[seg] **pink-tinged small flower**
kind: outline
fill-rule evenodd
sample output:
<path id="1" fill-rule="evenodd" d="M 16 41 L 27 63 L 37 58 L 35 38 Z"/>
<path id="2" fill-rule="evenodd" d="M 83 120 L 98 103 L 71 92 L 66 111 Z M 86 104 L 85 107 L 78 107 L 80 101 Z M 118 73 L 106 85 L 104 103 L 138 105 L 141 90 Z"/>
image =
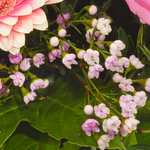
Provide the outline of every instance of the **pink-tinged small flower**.
<path id="1" fill-rule="evenodd" d="M 95 78 L 93 77 L 99 78 L 99 73 L 103 71 L 105 69 L 99 64 L 94 64 L 94 65 L 89 67 L 88 76 L 90 79 Z"/>
<path id="2" fill-rule="evenodd" d="M 119 83 L 123 77 L 118 73 L 115 73 L 112 78 L 115 83 Z"/>
<path id="3" fill-rule="evenodd" d="M 128 58 L 124 57 L 122 57 L 119 59 L 119 63 L 123 63 L 121 64 L 126 68 L 128 68 L 130 66 L 130 62 Z"/>
<path id="4" fill-rule="evenodd" d="M 15 55 L 11 54 L 8 55 L 9 59 L 12 64 L 19 64 L 22 59 L 22 55 L 23 54 L 19 53 Z"/>
<path id="5" fill-rule="evenodd" d="M 122 61 L 119 61 L 117 57 L 118 56 L 112 56 L 114 55 L 107 57 L 105 61 L 105 66 L 107 70 L 115 71 L 118 72 L 123 73 L 124 71 L 123 65 Z"/>
<path id="6" fill-rule="evenodd" d="M 78 52 L 77 56 L 79 59 L 83 59 L 86 52 L 85 50 L 81 50 L 80 52 L 79 50 L 79 54 Z"/>
<path id="7" fill-rule="evenodd" d="M 20 64 L 20 68 L 22 71 L 26 71 L 30 69 L 31 65 L 30 64 L 31 58 L 26 58 L 22 60 Z"/>
<path id="8" fill-rule="evenodd" d="M 30 87 L 31 91 L 38 90 L 40 88 L 46 88 L 49 84 L 49 80 L 47 79 L 37 79 L 33 81 L 30 85 Z"/>
<path id="9" fill-rule="evenodd" d="M 145 90 L 148 92 L 150 92 L 150 79 L 149 77 L 146 81 L 145 86 Z"/>
<path id="10" fill-rule="evenodd" d="M 134 87 L 130 84 L 132 84 L 132 80 L 130 79 L 126 79 L 125 77 L 120 80 L 120 84 L 118 85 L 120 89 L 121 88 L 122 91 L 127 92 L 133 92 L 134 91 Z"/>
<path id="11" fill-rule="evenodd" d="M 97 120 L 93 119 L 87 119 L 82 125 L 82 130 L 86 132 L 85 133 L 88 135 L 86 136 L 91 136 L 91 130 L 95 132 L 100 132 L 100 129 L 96 126 L 100 124 L 99 123 Z"/>
<path id="12" fill-rule="evenodd" d="M 69 20 L 70 16 L 70 13 L 65 13 L 67 14 L 62 14 L 63 16 L 62 18 L 61 14 L 59 14 L 56 21 L 58 25 L 62 23 L 63 21 L 64 23 L 60 26 L 65 29 L 70 26 L 70 24 L 65 22 L 65 21 Z M 65 19 L 65 20 L 64 21 L 64 19 Z"/>
<path id="13" fill-rule="evenodd" d="M 121 40 L 118 40 L 114 41 L 112 44 L 111 42 L 110 49 L 110 53 L 113 55 L 118 56 L 122 56 L 121 50 L 125 49 L 125 45 Z"/>
<path id="14" fill-rule="evenodd" d="M 86 105 L 84 108 L 84 110 L 85 114 L 90 115 L 93 113 L 93 106 L 89 105 Z"/>
<path id="15" fill-rule="evenodd" d="M 131 0 L 133 1 L 129 0 L 125 0 L 129 7 L 132 12 L 140 18 L 141 23 L 150 25 L 150 9 L 149 11 L 150 5 L 150 1 L 148 0 Z"/>
<path id="16" fill-rule="evenodd" d="M 45 58 L 44 54 L 40 53 L 36 53 L 38 54 L 34 55 L 33 60 L 34 65 L 38 68 L 41 67 L 39 66 L 45 63 L 45 61 L 44 63 Z"/>
<path id="17" fill-rule="evenodd" d="M 92 18 L 90 25 L 91 23 L 92 28 L 96 27 L 98 21 L 95 17 L 93 20 Z"/>
<path id="18" fill-rule="evenodd" d="M 129 118 L 125 120 L 122 124 L 123 129 L 127 132 L 130 133 L 135 130 L 137 129 L 137 124 L 141 123 L 140 122 L 139 120 L 133 118 Z"/>
<path id="19" fill-rule="evenodd" d="M 27 104 L 31 101 L 33 101 L 37 95 L 35 92 L 32 91 L 30 92 L 23 97 L 24 102 Z"/>
<path id="20" fill-rule="evenodd" d="M 44 5 L 46 1 L 44 0 L 1 0 L 0 5 L 0 28 L 1 26 L 0 35 L 0 49 L 5 50 L 3 51 L 8 51 L 13 54 L 15 55 L 16 54 L 19 52 L 21 47 L 25 45 L 25 34 L 28 33 L 29 33 L 34 30 L 32 29 L 43 30 L 47 30 L 45 29 L 49 26 L 48 25 L 47 19 L 45 13 L 40 7 Z M 57 0 L 53 1 L 49 1 L 48 3 L 50 4 L 57 2 L 61 0 Z"/>
<path id="21" fill-rule="evenodd" d="M 109 148 L 109 144 L 110 140 L 109 136 L 104 134 L 104 135 L 101 136 L 97 141 L 98 147 L 101 149 L 99 150 L 104 150 L 106 147 Z"/>
<path id="22" fill-rule="evenodd" d="M 68 32 L 64 29 L 62 28 L 58 30 L 58 36 L 61 37 L 65 37 L 67 33 Z"/>
<path id="23" fill-rule="evenodd" d="M 136 69 L 140 69 L 144 67 L 144 66 L 139 59 L 140 58 L 135 57 L 135 55 L 131 55 L 129 58 L 130 62 Z"/>
<path id="24" fill-rule="evenodd" d="M 123 127 L 121 127 L 120 130 L 121 135 L 125 137 L 129 134 L 128 133 L 126 130 L 125 131 Z"/>
<path id="25" fill-rule="evenodd" d="M 97 106 L 94 106 L 94 111 L 96 116 L 100 118 L 106 118 L 109 113 L 110 115 L 110 111 L 109 108 L 107 108 L 105 104 L 102 103 Z"/>
<path id="26" fill-rule="evenodd" d="M 59 39 L 55 36 L 53 37 L 51 37 L 50 40 L 50 45 L 54 47 L 58 46 L 59 44 Z"/>
<path id="27" fill-rule="evenodd" d="M 113 139 L 114 138 L 114 134 L 118 134 L 119 132 L 119 130 L 121 122 L 117 116 L 112 116 L 111 118 L 107 119 L 106 118 L 103 122 L 103 125 L 102 126 L 104 131 L 108 133 L 110 139 Z"/>
<path id="28" fill-rule="evenodd" d="M 96 14 L 97 12 L 97 7 L 95 5 L 91 5 L 88 10 L 89 14 L 92 15 Z"/>
<path id="29" fill-rule="evenodd" d="M 133 98 L 134 98 L 134 102 L 135 102 L 137 106 L 143 107 L 145 105 L 147 98 L 146 93 L 143 91 L 139 91 L 141 92 L 136 92 Z"/>
<path id="30" fill-rule="evenodd" d="M 97 38 L 98 39 L 96 40 L 101 42 L 105 40 L 105 35 L 101 35 Z"/>
<path id="31" fill-rule="evenodd" d="M 136 104 L 133 100 L 134 100 L 133 96 L 132 96 L 128 94 L 126 95 L 122 95 L 119 100 L 119 103 L 122 109 L 122 113 L 121 113 L 123 117 L 128 118 L 129 117 L 134 118 L 134 114 L 136 114 L 137 113 Z"/>
<path id="32" fill-rule="evenodd" d="M 2 85 L 2 88 L 0 88 L 0 94 L 4 93 L 3 92 L 7 87 L 6 85 Z M 9 93 L 10 90 L 8 88 L 5 93 L 3 95 L 2 97 L 6 97 Z"/>
<path id="33" fill-rule="evenodd" d="M 104 35 L 108 35 L 112 30 L 110 24 L 111 21 L 108 19 L 102 18 L 100 18 L 98 19 L 97 28 L 100 32 L 101 33 Z"/>
<path id="34" fill-rule="evenodd" d="M 91 65 L 98 64 L 99 64 L 99 52 L 96 50 L 88 49 L 85 54 L 84 57 L 84 61 L 88 63 L 87 64 Z"/>
<path id="35" fill-rule="evenodd" d="M 58 57 L 59 58 L 63 57 L 62 56 L 62 54 L 61 50 L 57 49 L 53 49 L 50 53 L 49 51 L 48 58 L 49 56 L 49 61 L 52 62 Z"/>
<path id="36" fill-rule="evenodd" d="M 68 69 L 71 69 L 71 65 L 73 64 L 77 65 L 79 63 L 75 60 L 76 56 L 75 54 L 67 54 L 63 57 L 62 62 Z"/>
<path id="37" fill-rule="evenodd" d="M 19 86 L 20 87 L 24 84 L 25 80 L 25 78 L 24 74 L 23 74 L 20 72 L 16 72 L 15 74 L 11 75 L 10 76 L 11 79 L 13 79 L 13 82 L 15 86 Z"/>
<path id="38" fill-rule="evenodd" d="M 65 52 L 69 49 L 70 45 L 64 41 L 60 44 L 62 44 L 62 51 L 66 51 Z M 61 49 L 61 46 L 59 44 L 59 49 Z M 69 40 L 68 39 L 68 41 L 69 41 Z"/>

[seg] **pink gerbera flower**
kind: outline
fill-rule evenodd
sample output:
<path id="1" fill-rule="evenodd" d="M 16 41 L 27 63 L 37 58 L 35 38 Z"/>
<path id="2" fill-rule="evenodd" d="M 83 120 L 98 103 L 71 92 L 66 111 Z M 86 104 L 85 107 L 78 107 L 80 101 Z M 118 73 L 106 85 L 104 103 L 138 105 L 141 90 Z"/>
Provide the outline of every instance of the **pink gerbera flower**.
<path id="1" fill-rule="evenodd" d="M 61 1 L 63 0 L 1 0 L 0 3 L 0 28 L 1 26 L 0 33 L 0 49 L 5 50 L 3 51 L 8 51 L 13 54 L 15 55 L 16 54 L 20 51 L 20 49 L 25 43 L 25 33 L 30 33 L 34 29 L 41 30 L 45 30 L 48 26 L 47 19 L 44 11 L 39 8 L 45 4 L 49 4 L 56 3 Z"/>

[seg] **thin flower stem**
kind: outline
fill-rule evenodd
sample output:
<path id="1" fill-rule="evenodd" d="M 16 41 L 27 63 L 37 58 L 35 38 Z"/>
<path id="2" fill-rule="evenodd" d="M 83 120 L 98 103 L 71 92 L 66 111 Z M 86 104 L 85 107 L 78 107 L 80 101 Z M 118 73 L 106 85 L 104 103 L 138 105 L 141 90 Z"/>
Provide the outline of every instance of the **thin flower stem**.
<path id="1" fill-rule="evenodd" d="M 127 147 L 131 139 L 132 135 L 133 132 L 132 131 L 128 138 L 126 144 L 125 142 L 125 147 Z"/>

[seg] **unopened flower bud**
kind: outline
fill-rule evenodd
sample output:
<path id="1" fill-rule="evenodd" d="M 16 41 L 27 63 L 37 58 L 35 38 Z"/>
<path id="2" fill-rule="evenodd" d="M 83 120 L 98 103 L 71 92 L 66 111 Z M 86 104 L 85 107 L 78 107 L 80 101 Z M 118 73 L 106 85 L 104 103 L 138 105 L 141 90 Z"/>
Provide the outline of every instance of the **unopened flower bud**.
<path id="1" fill-rule="evenodd" d="M 58 46 L 59 42 L 59 39 L 55 36 L 50 39 L 50 44 L 54 47 Z"/>
<path id="2" fill-rule="evenodd" d="M 97 7 L 95 5 L 91 5 L 88 10 L 89 14 L 92 15 L 96 14 L 97 12 Z"/>
<path id="3" fill-rule="evenodd" d="M 67 31 L 65 29 L 61 28 L 58 32 L 59 37 L 65 37 L 67 33 Z"/>
<path id="4" fill-rule="evenodd" d="M 112 78 L 115 83 L 119 83 L 123 77 L 118 73 L 115 73 Z"/>
<path id="5" fill-rule="evenodd" d="M 84 110 L 85 114 L 90 115 L 93 113 L 93 107 L 90 105 L 86 105 L 84 108 Z"/>

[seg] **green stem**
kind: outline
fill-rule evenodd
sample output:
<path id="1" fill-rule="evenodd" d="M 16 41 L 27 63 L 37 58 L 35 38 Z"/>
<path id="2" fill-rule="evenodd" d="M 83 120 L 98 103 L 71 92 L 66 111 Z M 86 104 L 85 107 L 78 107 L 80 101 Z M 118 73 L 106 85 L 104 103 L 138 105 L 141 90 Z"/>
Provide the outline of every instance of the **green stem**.
<path id="1" fill-rule="evenodd" d="M 127 147 L 131 139 L 132 135 L 133 132 L 132 131 L 128 138 L 126 144 L 125 142 L 125 147 Z"/>

